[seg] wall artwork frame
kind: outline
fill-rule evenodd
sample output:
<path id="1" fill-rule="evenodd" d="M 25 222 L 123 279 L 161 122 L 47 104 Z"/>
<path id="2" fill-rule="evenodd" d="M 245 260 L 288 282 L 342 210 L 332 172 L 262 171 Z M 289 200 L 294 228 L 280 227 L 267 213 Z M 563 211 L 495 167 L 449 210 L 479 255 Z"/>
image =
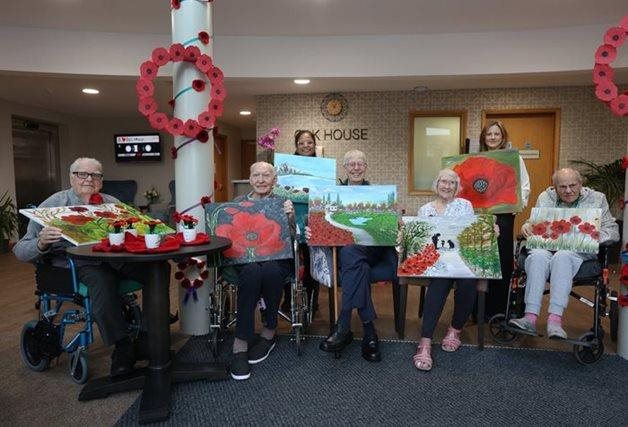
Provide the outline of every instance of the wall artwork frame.
<path id="1" fill-rule="evenodd" d="M 454 217 L 440 216 L 425 217 L 421 216 L 404 216 L 400 249 L 400 262 L 397 273 L 399 277 L 418 278 L 456 278 L 497 279 L 501 278 L 501 271 L 497 239 L 494 228 L 495 216 L 487 214 Z"/>
<path id="2" fill-rule="evenodd" d="M 431 187 L 433 179 L 440 168 L 442 157 L 458 155 L 464 151 L 464 137 L 466 133 L 466 111 L 416 111 L 410 113 L 409 118 L 408 173 L 408 194 L 413 195 L 429 195 L 433 194 Z"/>
<path id="3" fill-rule="evenodd" d="M 530 249 L 544 249 L 552 251 L 567 250 L 582 253 L 598 254 L 602 211 L 598 208 L 554 208 L 534 207 L 531 211 L 531 215 L 528 221 L 532 226 L 532 235 L 526 239 L 526 247 Z"/>
<path id="4" fill-rule="evenodd" d="M 206 225 L 208 233 L 227 238 L 232 241 L 232 246 L 228 249 L 223 251 L 220 264 L 224 266 L 235 265 L 273 260 L 293 258 L 292 241 L 288 218 L 283 209 L 283 199 L 277 198 L 269 198 L 260 200 L 246 200 L 238 202 L 210 203 L 205 205 Z"/>
<path id="5" fill-rule="evenodd" d="M 368 246 L 395 246 L 398 229 L 398 214 L 396 210 L 397 198 L 396 185 L 374 185 L 372 186 L 331 186 L 310 191 L 308 222 L 312 235 L 309 241 L 309 246 L 342 246 L 352 244 L 358 244 Z"/>
<path id="6" fill-rule="evenodd" d="M 446 157 L 442 159 L 442 167 L 454 170 L 461 180 L 461 192 L 456 196 L 469 200 L 472 204 L 476 213 L 511 213 L 521 211 L 523 207 L 521 187 L 519 151 L 515 150 L 496 150 L 486 152 Z"/>
<path id="7" fill-rule="evenodd" d="M 108 203 L 97 205 L 86 205 L 55 207 L 44 207 L 18 210 L 20 213 L 42 226 L 53 226 L 61 229 L 63 238 L 74 245 L 78 246 L 99 243 L 102 239 L 107 238 L 109 233 L 113 231 L 113 223 L 120 220 L 137 219 L 132 225 L 139 235 L 145 235 L 149 228 L 146 222 L 155 220 L 132 206 L 122 203 Z M 159 234 L 172 234 L 176 231 L 163 222 L 155 226 L 155 232 Z"/>

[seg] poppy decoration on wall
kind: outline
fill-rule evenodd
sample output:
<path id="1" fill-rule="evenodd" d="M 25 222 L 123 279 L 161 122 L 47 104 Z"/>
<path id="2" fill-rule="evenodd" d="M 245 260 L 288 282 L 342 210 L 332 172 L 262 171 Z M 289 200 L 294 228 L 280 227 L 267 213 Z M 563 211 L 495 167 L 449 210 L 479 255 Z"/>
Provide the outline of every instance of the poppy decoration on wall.
<path id="1" fill-rule="evenodd" d="M 628 34 L 628 14 L 622 18 L 618 26 L 609 28 L 604 36 L 604 43 L 598 47 L 595 53 L 595 65 L 593 71 L 593 81 L 596 85 L 595 93 L 597 98 L 606 103 L 610 108 L 612 113 L 618 116 L 624 116 L 628 115 L 628 91 L 620 94 L 616 85 L 613 80 L 614 74 L 614 69 L 610 66 L 617 56 L 617 51 L 623 44 Z"/>
<path id="2" fill-rule="evenodd" d="M 490 152 L 485 152 L 478 154 L 453 156 L 442 158 L 443 167 L 453 169 L 461 179 L 461 189 L 457 196 L 469 200 L 472 204 L 476 213 L 506 213 L 519 212 L 522 208 L 522 201 L 520 183 L 519 154 L 517 150 L 498 150 Z"/>
<path id="3" fill-rule="evenodd" d="M 287 217 L 283 210 L 283 200 L 278 198 L 271 198 L 257 201 L 247 200 L 239 202 L 213 203 L 206 205 L 206 223 L 210 234 L 228 238 L 232 241 L 232 246 L 223 252 L 221 265 L 233 265 L 272 260 L 293 258 L 290 229 Z"/>

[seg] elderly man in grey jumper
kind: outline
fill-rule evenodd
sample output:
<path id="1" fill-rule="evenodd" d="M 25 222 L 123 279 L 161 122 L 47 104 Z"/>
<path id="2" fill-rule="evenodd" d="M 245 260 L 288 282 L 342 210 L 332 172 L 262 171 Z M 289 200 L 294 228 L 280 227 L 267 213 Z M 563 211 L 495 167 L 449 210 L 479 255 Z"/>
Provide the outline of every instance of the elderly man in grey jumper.
<path id="1" fill-rule="evenodd" d="M 122 278 L 127 277 L 143 283 L 146 279 L 140 266 L 131 264 L 113 265 L 106 263 L 83 261 L 76 261 L 78 279 L 88 287 L 92 303 L 94 318 L 98 326 L 105 345 L 116 345 L 112 354 L 111 371 L 112 376 L 124 375 L 132 371 L 136 358 L 135 349 L 127 331 L 127 326 L 121 310 L 121 301 L 117 291 L 117 285 Z M 98 160 L 90 158 L 77 158 L 70 167 L 70 178 L 71 188 L 57 192 L 41 203 L 40 207 L 51 207 L 111 203 L 120 203 L 115 197 L 99 193 L 103 180 L 102 165 Z M 62 239 L 62 234 L 59 228 L 48 226 L 44 227 L 30 220 L 26 233 L 15 246 L 13 250 L 17 258 L 22 261 L 35 263 L 47 260 L 55 267 L 68 267 L 64 249 L 70 243 Z M 170 271 L 169 265 L 164 265 L 162 273 L 169 279 Z"/>
<path id="2" fill-rule="evenodd" d="M 540 311 L 542 298 L 547 280 L 550 279 L 550 302 L 548 310 L 547 333 L 549 338 L 568 338 L 562 326 L 562 315 L 567 306 L 573 278 L 584 261 L 597 258 L 595 254 L 586 254 L 563 250 L 551 251 L 540 249 L 532 249 L 525 261 L 527 280 L 525 295 L 526 312 L 524 317 L 510 320 L 509 324 L 527 333 L 536 335 L 536 321 Z M 582 186 L 582 179 L 578 171 L 565 167 L 555 172 L 552 179 L 554 185 L 539 195 L 536 207 L 589 208 L 598 208 L 602 211 L 599 243 L 619 241 L 618 226 L 610 212 L 608 203 L 604 194 Z M 522 234 L 526 237 L 532 236 L 532 226 L 527 221 L 522 227 Z"/>

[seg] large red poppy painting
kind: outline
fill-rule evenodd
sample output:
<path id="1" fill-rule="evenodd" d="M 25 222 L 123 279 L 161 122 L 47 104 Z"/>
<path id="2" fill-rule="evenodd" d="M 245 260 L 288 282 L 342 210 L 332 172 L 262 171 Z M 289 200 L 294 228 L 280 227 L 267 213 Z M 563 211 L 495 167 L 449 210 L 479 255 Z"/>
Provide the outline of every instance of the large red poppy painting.
<path id="1" fill-rule="evenodd" d="M 508 213 L 519 212 L 522 208 L 519 155 L 517 150 L 497 150 L 495 151 L 464 155 L 446 157 L 442 159 L 443 167 L 453 169 L 461 179 L 461 191 L 457 196 L 471 201 L 476 213 Z"/>
<path id="2" fill-rule="evenodd" d="M 599 248 L 601 218 L 602 210 L 597 208 L 535 208 L 531 210 L 531 215 L 528 221 L 532 226 L 532 235 L 526 241 L 526 246 L 531 249 L 537 248 L 551 250 L 551 251 L 566 250 L 582 253 L 597 253 Z"/>
<path id="3" fill-rule="evenodd" d="M 283 210 L 283 199 L 271 198 L 266 200 L 217 203 L 210 203 L 206 205 L 206 223 L 209 233 L 230 239 L 232 243 L 231 247 L 222 253 L 221 265 L 235 265 L 279 259 L 293 258 L 290 230 L 288 219 Z"/>

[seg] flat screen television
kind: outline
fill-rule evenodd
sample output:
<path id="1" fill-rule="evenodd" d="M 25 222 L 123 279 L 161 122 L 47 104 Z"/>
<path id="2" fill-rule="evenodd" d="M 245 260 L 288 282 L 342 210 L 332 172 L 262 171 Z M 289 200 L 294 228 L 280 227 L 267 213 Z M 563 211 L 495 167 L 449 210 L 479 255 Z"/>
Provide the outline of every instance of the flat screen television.
<path id="1" fill-rule="evenodd" d="M 162 153 L 160 137 L 159 133 L 149 133 L 143 134 L 140 133 L 136 134 L 114 134 L 115 158 L 116 162 L 145 162 L 160 161 Z"/>

